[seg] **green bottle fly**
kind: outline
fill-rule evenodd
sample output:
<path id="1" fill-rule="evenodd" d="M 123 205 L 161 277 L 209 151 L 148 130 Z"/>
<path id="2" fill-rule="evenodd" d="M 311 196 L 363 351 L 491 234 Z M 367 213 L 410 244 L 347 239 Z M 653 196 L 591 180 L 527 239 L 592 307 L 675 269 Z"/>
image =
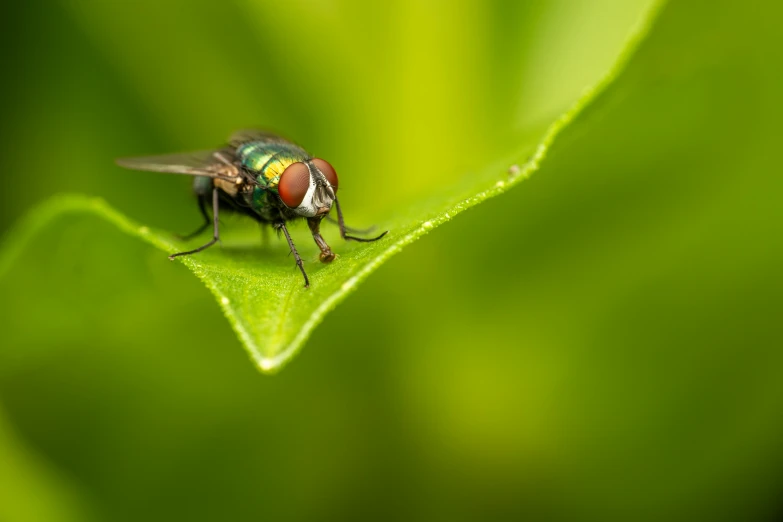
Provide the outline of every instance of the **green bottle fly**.
<path id="1" fill-rule="evenodd" d="M 375 241 L 383 237 L 385 232 L 374 238 L 366 239 L 348 235 L 350 229 L 345 226 L 337 195 L 338 179 L 334 168 L 323 159 L 311 157 L 304 149 L 276 135 L 254 130 L 234 132 L 224 148 L 192 153 L 122 159 L 116 160 L 119 165 L 129 169 L 189 175 L 195 176 L 194 189 L 205 223 L 186 240 L 202 233 L 212 224 L 214 233 L 210 242 L 196 249 L 171 255 L 169 259 L 201 252 L 219 241 L 219 208 L 226 209 L 244 214 L 263 224 L 267 224 L 283 232 L 304 279 L 305 287 L 309 287 L 309 279 L 286 226 L 287 221 L 305 218 L 315 241 L 321 251 L 320 260 L 329 264 L 336 256 L 320 234 L 320 222 L 327 217 L 333 205 L 337 213 L 337 220 L 342 239 L 366 242 Z M 211 199 L 213 216 L 209 215 L 207 207 Z"/>

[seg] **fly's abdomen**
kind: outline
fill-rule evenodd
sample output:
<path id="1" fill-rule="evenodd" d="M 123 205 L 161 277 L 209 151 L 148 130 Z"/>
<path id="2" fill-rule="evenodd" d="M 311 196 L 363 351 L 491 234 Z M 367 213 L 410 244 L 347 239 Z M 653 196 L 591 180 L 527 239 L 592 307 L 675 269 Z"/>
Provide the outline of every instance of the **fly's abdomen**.
<path id="1" fill-rule="evenodd" d="M 254 175 L 259 184 L 259 188 L 276 193 L 280 177 L 288 166 L 295 162 L 306 161 L 311 158 L 301 149 L 293 144 L 271 143 L 260 142 L 248 142 L 237 147 L 236 155 L 243 169 Z"/>

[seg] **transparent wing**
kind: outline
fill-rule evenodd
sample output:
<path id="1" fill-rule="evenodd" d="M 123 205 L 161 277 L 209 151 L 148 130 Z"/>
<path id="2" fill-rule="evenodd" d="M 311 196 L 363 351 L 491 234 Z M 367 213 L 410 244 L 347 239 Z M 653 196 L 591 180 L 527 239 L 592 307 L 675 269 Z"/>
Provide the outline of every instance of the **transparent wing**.
<path id="1" fill-rule="evenodd" d="M 187 175 L 226 179 L 225 175 L 221 173 L 216 169 L 224 163 L 220 158 L 231 159 L 231 151 L 227 149 L 200 151 L 187 153 L 117 159 L 116 163 L 122 167 L 135 170 Z"/>
<path id="2" fill-rule="evenodd" d="M 234 132 L 229 138 L 228 141 L 229 145 L 235 148 L 245 143 L 253 141 L 258 141 L 270 144 L 283 144 L 298 147 L 291 141 L 271 132 L 257 129 L 245 129 Z"/>

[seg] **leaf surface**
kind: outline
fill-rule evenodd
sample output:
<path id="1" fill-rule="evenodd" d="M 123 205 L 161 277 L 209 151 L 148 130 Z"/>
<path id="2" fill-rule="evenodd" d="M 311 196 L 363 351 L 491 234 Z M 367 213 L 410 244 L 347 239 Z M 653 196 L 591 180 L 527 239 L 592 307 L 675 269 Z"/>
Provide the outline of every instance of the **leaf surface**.
<path id="1" fill-rule="evenodd" d="M 342 243 L 334 229 L 324 235 L 338 256 L 336 261 L 326 266 L 317 262 L 317 252 L 312 244 L 298 245 L 312 284 L 309 289 L 303 288 L 301 276 L 290 258 L 284 241 L 259 246 L 259 234 L 255 228 L 241 226 L 222 233 L 222 246 L 212 248 L 198 255 L 179 258 L 211 291 L 254 362 L 262 372 L 274 372 L 291 359 L 301 348 L 318 324 L 369 275 L 403 248 L 464 211 L 519 184 L 537 170 L 557 136 L 600 93 L 621 73 L 631 55 L 648 32 L 663 2 L 654 3 L 634 30 L 616 62 L 597 84 L 587 88 L 577 100 L 541 134 L 533 132 L 506 157 L 475 171 L 464 172 L 449 185 L 432 191 L 429 195 L 395 207 L 391 219 L 376 224 L 380 229 L 390 231 L 382 240 L 372 243 Z M 77 195 L 56 196 L 31 212 L 6 242 L 0 260 L 0 276 L 7 271 L 27 241 L 41 229 L 56 223 L 62 214 L 85 213 L 110 222 L 126 233 L 145 241 L 167 254 L 189 250 L 204 242 L 202 237 L 187 243 L 180 242 L 169 232 L 142 225 L 119 212 L 101 199 Z M 364 224 L 349 223 L 360 228 Z"/>

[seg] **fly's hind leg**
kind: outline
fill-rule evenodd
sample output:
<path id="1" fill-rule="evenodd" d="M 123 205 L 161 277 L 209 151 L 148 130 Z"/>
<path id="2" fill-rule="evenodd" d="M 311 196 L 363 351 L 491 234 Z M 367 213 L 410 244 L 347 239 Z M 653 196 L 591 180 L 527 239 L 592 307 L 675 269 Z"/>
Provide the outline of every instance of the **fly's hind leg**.
<path id="1" fill-rule="evenodd" d="M 309 280 L 304 268 L 302 260 L 297 251 L 295 247 L 292 239 L 285 225 L 285 222 L 281 221 L 274 224 L 275 229 L 281 230 L 284 234 L 288 243 L 290 250 L 294 257 L 296 262 L 296 264 L 299 268 L 304 278 L 305 285 L 304 283 L 305 288 L 309 288 Z"/>
<path id="2" fill-rule="evenodd" d="M 190 251 L 173 254 L 169 256 L 170 261 L 178 257 L 194 254 L 202 251 L 210 247 L 219 241 L 219 195 L 218 188 L 214 187 L 212 191 L 213 207 L 213 225 L 214 229 L 213 240 L 206 244 L 196 249 Z"/>
<path id="3" fill-rule="evenodd" d="M 199 194 L 197 199 L 198 201 L 199 209 L 204 219 L 204 223 L 195 231 L 189 234 L 185 235 L 177 235 L 178 238 L 183 241 L 187 241 L 196 237 L 200 235 L 210 226 L 211 222 L 210 216 L 208 215 L 206 207 L 207 195 L 203 195 Z"/>

